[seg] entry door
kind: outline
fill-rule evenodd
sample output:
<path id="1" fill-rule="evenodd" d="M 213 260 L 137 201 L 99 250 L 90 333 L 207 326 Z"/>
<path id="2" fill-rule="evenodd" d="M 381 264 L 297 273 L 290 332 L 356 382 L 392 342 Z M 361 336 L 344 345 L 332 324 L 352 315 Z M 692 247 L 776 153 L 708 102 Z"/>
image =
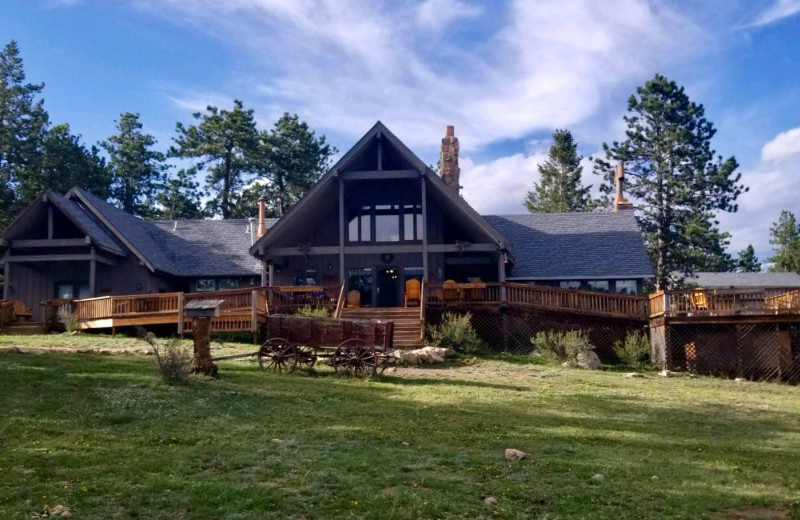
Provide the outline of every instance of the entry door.
<path id="1" fill-rule="evenodd" d="M 394 307 L 398 305 L 398 296 L 399 270 L 395 265 L 390 267 L 380 267 L 377 269 L 376 284 L 376 306 L 381 307 Z"/>

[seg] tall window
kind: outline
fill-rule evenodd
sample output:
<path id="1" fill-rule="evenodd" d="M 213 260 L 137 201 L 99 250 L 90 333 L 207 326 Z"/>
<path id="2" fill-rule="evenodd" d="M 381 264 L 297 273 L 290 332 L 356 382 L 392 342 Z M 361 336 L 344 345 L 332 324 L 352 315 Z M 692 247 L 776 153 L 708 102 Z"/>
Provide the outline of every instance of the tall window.
<path id="1" fill-rule="evenodd" d="M 398 205 L 375 205 L 375 242 L 395 242 L 400 241 L 400 214 Z"/>
<path id="2" fill-rule="evenodd" d="M 348 238 L 350 242 L 368 242 L 372 240 L 371 235 L 371 207 L 367 206 L 359 208 L 354 208 L 351 212 L 348 233 Z"/>
<path id="3" fill-rule="evenodd" d="M 417 241 L 422 240 L 422 233 L 423 229 L 421 205 L 405 205 L 403 209 L 404 236 L 404 240 L 409 241 Z"/>

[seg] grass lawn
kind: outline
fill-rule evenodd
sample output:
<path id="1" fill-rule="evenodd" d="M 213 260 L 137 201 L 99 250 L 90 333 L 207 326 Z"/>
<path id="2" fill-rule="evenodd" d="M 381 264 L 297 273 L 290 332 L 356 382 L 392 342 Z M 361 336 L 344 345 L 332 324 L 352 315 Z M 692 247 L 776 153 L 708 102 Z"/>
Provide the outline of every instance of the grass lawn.
<path id="1" fill-rule="evenodd" d="M 585 372 L 518 360 L 477 360 L 434 369 L 402 368 L 375 381 L 339 380 L 328 370 L 284 376 L 261 373 L 252 361 L 221 361 L 219 381 L 198 378 L 183 386 L 166 386 L 158 377 L 153 357 L 48 354 L 38 355 L 0 352 L 0 518 L 29 518 L 56 504 L 70 508 L 73 518 L 220 519 L 305 518 L 373 518 L 383 520 L 429 518 L 800 518 L 800 389 L 773 384 L 739 383 L 708 378 L 664 378 L 624 379 L 619 371 Z M 531 454 L 522 462 L 508 463 L 503 456 L 506 448 L 517 448 Z M 484 504 L 485 496 L 497 497 L 497 505 Z"/>

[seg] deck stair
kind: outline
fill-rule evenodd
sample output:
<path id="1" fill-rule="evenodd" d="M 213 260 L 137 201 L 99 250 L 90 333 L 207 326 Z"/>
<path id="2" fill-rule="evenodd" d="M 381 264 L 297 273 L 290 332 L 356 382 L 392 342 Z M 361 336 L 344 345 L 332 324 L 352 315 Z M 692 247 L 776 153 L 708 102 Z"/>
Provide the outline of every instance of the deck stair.
<path id="1" fill-rule="evenodd" d="M 419 348 L 423 346 L 422 333 L 424 324 L 420 317 L 420 308 L 414 308 L 392 307 L 384 308 L 362 307 L 364 308 L 348 308 L 342 309 L 341 317 L 348 319 L 359 319 L 385 321 L 394 321 L 393 346 L 399 349 L 408 349 Z"/>
<path id="2" fill-rule="evenodd" d="M 43 324 L 38 322 L 21 322 L 19 323 L 13 323 L 5 325 L 0 331 L 0 334 L 15 335 L 37 335 L 45 333 L 45 329 Z"/>

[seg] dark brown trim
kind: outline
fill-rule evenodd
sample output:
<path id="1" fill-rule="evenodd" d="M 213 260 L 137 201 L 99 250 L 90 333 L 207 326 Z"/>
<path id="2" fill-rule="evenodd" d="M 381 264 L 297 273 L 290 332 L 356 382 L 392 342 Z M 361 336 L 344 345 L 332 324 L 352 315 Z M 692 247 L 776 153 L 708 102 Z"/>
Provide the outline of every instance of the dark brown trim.
<path id="1" fill-rule="evenodd" d="M 14 262 L 44 262 L 67 261 L 90 261 L 95 260 L 102 263 L 113 266 L 118 265 L 114 261 L 95 254 L 53 254 L 49 255 L 6 255 L 4 260 L 6 264 Z"/>
<path id="2" fill-rule="evenodd" d="M 409 244 L 355 245 L 346 245 L 343 249 L 343 254 L 347 255 L 362 254 L 377 254 L 390 253 L 394 254 L 405 253 L 427 253 L 462 253 L 462 246 L 455 244 L 437 244 L 429 245 L 414 243 Z M 340 248 L 336 246 L 312 247 L 305 252 L 295 247 L 279 247 L 268 250 L 268 255 L 272 257 L 291 256 L 305 256 L 333 255 L 340 253 Z M 489 243 L 463 245 L 463 252 L 496 252 L 498 248 L 497 244 Z"/>
<path id="3" fill-rule="evenodd" d="M 69 247 L 77 247 L 91 245 L 91 238 L 87 236 L 79 239 L 22 239 L 10 241 L 10 247 L 21 248 Z"/>
<path id="4" fill-rule="evenodd" d="M 399 179 L 415 179 L 420 176 L 420 172 L 415 170 L 376 170 L 374 171 L 356 171 L 344 172 L 340 175 L 346 180 L 376 180 Z"/>

